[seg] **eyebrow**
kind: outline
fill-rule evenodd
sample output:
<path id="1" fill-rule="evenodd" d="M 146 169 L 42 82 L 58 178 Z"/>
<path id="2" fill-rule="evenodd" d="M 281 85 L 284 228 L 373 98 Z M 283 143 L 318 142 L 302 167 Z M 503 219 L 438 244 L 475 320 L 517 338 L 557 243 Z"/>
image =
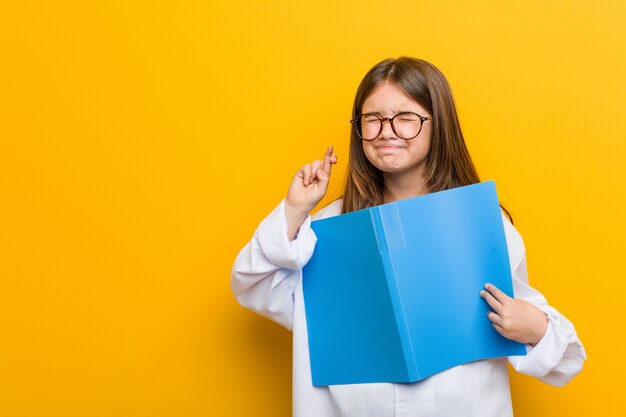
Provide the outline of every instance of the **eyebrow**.
<path id="1" fill-rule="evenodd" d="M 399 110 L 401 111 L 393 112 L 394 116 L 398 114 L 405 113 L 413 113 L 417 114 L 416 112 L 409 110 Z M 382 116 L 382 113 L 380 112 L 369 112 L 367 113 L 362 113 L 362 115 L 373 115 Z"/>

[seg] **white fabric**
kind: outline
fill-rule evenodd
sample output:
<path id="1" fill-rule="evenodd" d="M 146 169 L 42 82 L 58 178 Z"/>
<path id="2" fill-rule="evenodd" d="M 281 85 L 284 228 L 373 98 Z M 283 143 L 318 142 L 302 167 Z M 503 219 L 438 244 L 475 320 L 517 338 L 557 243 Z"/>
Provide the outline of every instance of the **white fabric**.
<path id="1" fill-rule="evenodd" d="M 289 242 L 283 200 L 259 226 L 252 239 L 239 253 L 234 264 L 231 277 L 232 290 L 240 304 L 283 325 L 293 331 L 293 416 L 298 417 L 373 416 L 377 417 L 458 416 L 504 417 L 512 415 L 512 410 L 506 358 L 483 360 L 455 367 L 415 383 L 404 384 L 382 383 L 312 387 L 302 285 L 302 269 L 312 255 L 317 238 L 310 226 L 310 215 L 300 228 L 296 239 Z M 528 284 L 524 245 L 522 238 L 507 218 L 503 217 L 516 298 L 522 298 L 536 306 L 548 315 L 548 328 L 542 340 L 534 347 L 527 345 L 527 356 L 512 356 L 507 359 L 517 371 L 536 377 L 547 383 L 558 386 L 563 385 L 581 371 L 586 354 L 571 322 L 548 304 L 545 298 Z M 341 200 L 337 200 L 318 212 L 313 218 L 318 219 L 341 214 Z"/>

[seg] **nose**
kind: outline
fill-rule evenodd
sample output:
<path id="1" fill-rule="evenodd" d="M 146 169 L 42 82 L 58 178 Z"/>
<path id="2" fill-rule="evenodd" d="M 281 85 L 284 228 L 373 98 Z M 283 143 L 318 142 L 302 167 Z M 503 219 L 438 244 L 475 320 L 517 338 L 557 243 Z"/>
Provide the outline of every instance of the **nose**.
<path id="1" fill-rule="evenodd" d="M 382 127 L 381 132 L 379 136 L 380 139 L 395 138 L 395 133 L 392 126 L 392 122 L 390 118 L 386 118 L 382 120 Z"/>

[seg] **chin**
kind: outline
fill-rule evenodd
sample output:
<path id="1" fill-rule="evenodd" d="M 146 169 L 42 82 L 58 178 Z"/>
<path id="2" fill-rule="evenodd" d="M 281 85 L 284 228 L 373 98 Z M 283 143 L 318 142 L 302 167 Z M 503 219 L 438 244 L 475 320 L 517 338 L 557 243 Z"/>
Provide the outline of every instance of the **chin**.
<path id="1" fill-rule="evenodd" d="M 419 171 L 424 169 L 424 166 L 421 164 L 416 164 L 402 163 L 402 161 L 384 161 L 387 163 L 379 163 L 382 161 L 377 161 L 377 163 L 373 164 L 376 168 L 384 173 L 389 174 L 395 174 L 410 173 Z"/>
<path id="2" fill-rule="evenodd" d="M 398 173 L 403 171 L 405 167 L 395 165 L 381 164 L 377 164 L 379 165 L 375 165 L 377 169 L 385 173 Z"/>

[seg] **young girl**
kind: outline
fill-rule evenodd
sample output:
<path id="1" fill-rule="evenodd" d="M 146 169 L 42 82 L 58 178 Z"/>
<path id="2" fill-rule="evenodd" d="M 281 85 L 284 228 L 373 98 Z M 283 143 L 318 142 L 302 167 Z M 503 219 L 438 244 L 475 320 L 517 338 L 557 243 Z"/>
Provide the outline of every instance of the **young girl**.
<path id="1" fill-rule="evenodd" d="M 310 213 L 325 195 L 336 158 L 331 146 L 322 159 L 303 166 L 294 176 L 285 199 L 261 222 L 252 239 L 239 253 L 232 270 L 231 285 L 238 301 L 244 306 L 293 330 L 293 413 L 295 417 L 316 416 L 399 416 L 463 416 L 500 417 L 513 415 L 507 368 L 507 359 L 516 370 L 557 386 L 564 385 L 581 371 L 586 354 L 572 324 L 546 301 L 542 295 L 528 284 L 524 246 L 521 236 L 503 215 L 515 297 L 511 298 L 489 283 L 480 294 L 492 309 L 486 318 L 501 335 L 527 345 L 527 355 L 481 360 L 452 368 L 415 383 L 377 383 L 316 387 L 312 385 L 302 287 L 302 270 L 315 249 L 316 237 L 310 226 Z M 381 61 L 367 73 L 358 88 L 354 102 L 348 176 L 343 197 L 320 210 L 313 219 L 319 219 L 399 200 L 480 182 L 463 139 L 449 85 L 441 72 L 430 63 L 418 59 L 402 57 Z"/>

